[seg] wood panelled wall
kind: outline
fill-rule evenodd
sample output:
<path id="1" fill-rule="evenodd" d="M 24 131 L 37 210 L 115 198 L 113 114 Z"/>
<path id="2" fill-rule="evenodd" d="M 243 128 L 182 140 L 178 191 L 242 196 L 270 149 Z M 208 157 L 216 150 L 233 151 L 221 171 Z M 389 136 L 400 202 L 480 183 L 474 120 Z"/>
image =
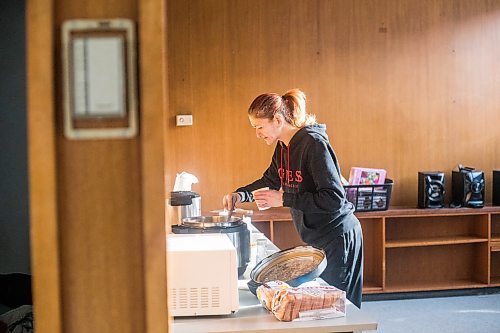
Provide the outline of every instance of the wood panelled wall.
<path id="1" fill-rule="evenodd" d="M 37 333 L 117 332 L 168 332 L 164 214 L 164 159 L 165 129 L 164 114 L 167 104 L 166 6 L 164 0 L 91 0 L 79 1 L 53 0 L 28 0 L 28 98 L 31 211 L 35 320 Z M 89 19 L 128 18 L 137 23 L 140 132 L 134 139 L 67 140 L 63 134 L 62 67 L 61 62 L 61 25 L 67 19 Z"/>
<path id="2" fill-rule="evenodd" d="M 330 139 L 341 163 L 342 173 L 346 178 L 352 166 L 384 168 L 395 182 L 392 200 L 393 205 L 416 206 L 417 171 L 440 170 L 447 173 L 447 194 L 451 194 L 451 171 L 459 163 L 485 170 L 487 201 L 491 200 L 491 170 L 500 167 L 500 136 L 498 132 L 500 121 L 500 76 L 496 74 L 500 64 L 500 1 L 480 0 L 362 0 L 354 1 L 310 0 L 292 1 L 270 0 L 246 1 L 210 0 L 168 2 L 169 105 L 168 134 L 170 142 L 166 149 L 174 154 L 167 162 L 172 172 L 166 175 L 167 187 L 174 182 L 175 172 L 188 171 L 198 176 L 200 182 L 192 188 L 202 194 L 203 210 L 221 208 L 221 195 L 259 177 L 269 164 L 273 148 L 257 140 L 245 113 L 254 97 L 263 92 L 283 93 L 290 88 L 300 87 L 308 96 L 308 111 L 317 115 L 319 121 L 327 124 Z M 195 124 L 190 127 L 175 127 L 175 114 L 193 114 Z"/>

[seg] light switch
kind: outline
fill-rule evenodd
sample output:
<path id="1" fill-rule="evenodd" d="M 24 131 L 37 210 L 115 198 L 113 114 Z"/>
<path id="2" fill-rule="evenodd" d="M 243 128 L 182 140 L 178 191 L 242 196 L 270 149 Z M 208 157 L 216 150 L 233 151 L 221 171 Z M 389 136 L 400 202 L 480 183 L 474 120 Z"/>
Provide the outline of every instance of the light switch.
<path id="1" fill-rule="evenodd" d="M 192 115 L 176 115 L 176 126 L 189 126 L 193 125 L 193 119 Z"/>

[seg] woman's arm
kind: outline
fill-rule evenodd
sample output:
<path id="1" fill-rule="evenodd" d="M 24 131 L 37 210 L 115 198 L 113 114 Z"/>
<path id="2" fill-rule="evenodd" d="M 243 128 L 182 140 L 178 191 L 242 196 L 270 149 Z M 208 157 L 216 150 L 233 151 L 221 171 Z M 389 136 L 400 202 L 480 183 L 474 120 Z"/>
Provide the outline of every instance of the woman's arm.
<path id="1" fill-rule="evenodd" d="M 278 190 L 280 186 L 280 180 L 278 172 L 277 164 L 274 157 L 273 158 L 270 165 L 261 178 L 245 186 L 238 188 L 235 192 L 239 193 L 241 202 L 250 202 L 254 201 L 252 191 L 265 187 L 272 189 Z"/>

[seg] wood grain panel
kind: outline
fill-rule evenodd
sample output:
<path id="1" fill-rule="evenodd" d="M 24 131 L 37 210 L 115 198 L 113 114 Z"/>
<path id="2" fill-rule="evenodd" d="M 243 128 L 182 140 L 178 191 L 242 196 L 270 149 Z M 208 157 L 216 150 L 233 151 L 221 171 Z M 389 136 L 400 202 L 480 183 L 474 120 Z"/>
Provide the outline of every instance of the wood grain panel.
<path id="1" fill-rule="evenodd" d="M 273 235 L 271 234 L 270 227 L 270 223 L 272 222 L 266 221 L 260 221 L 258 222 L 253 222 L 253 224 L 255 227 L 257 229 L 262 233 L 270 240 L 274 239 L 273 238 Z"/>
<path id="2" fill-rule="evenodd" d="M 491 237 L 494 238 L 500 238 L 500 214 L 491 214 Z"/>
<path id="3" fill-rule="evenodd" d="M 490 283 L 490 257 L 491 259 L 490 252 L 490 248 L 488 243 L 484 243 L 479 245 L 477 251 L 473 268 L 475 273 L 474 274 L 474 279 L 482 283 L 486 284 Z"/>
<path id="4" fill-rule="evenodd" d="M 169 332 L 169 318 L 167 308 L 167 274 L 164 200 L 165 188 L 164 182 L 165 166 L 164 160 L 165 148 L 165 113 L 168 105 L 167 82 L 168 71 L 166 54 L 166 0 L 141 0 L 139 4 L 139 60 L 140 86 L 141 134 L 142 203 L 142 229 L 143 267 L 145 300 L 144 304 L 145 316 L 145 332 L 156 333 Z"/>
<path id="5" fill-rule="evenodd" d="M 273 221 L 272 225 L 273 227 L 273 231 L 272 235 L 274 240 L 273 241 L 278 248 L 282 250 L 294 247 L 301 245 L 305 245 L 305 243 L 301 240 L 299 235 L 292 221 Z"/>
<path id="6" fill-rule="evenodd" d="M 37 319 L 34 324 L 34 329 L 41 333 L 63 333 L 60 267 L 59 254 L 59 244 L 56 178 L 56 127 L 54 123 L 54 86 L 46 83 L 53 81 L 54 38 L 52 33 L 53 17 L 53 0 L 31 1 L 27 6 L 27 58 L 27 105 L 29 173 L 30 212 L 31 266 L 33 278 L 32 284 L 33 306 Z"/>
<path id="7" fill-rule="evenodd" d="M 418 218 L 386 218 L 386 241 L 399 240 L 414 240 L 423 239 L 430 240 L 441 237 L 448 237 L 450 238 L 462 236 L 469 237 L 480 237 L 487 240 L 488 238 L 487 231 L 488 215 L 472 215 L 466 216 L 434 217 L 430 216 Z"/>
<path id="8" fill-rule="evenodd" d="M 202 194 L 204 211 L 220 208 L 222 195 L 259 177 L 269 163 L 273 148 L 256 139 L 246 116 L 247 107 L 259 93 L 271 91 L 282 93 L 293 86 L 303 89 L 308 97 L 308 109 L 328 126 L 328 132 L 346 177 L 351 166 L 379 167 L 386 169 L 395 182 L 392 205 L 416 206 L 417 171 L 442 170 L 448 175 L 447 193 L 451 193 L 451 170 L 459 163 L 482 169 L 486 174 L 486 201 L 491 201 L 491 170 L 500 166 L 500 139 L 496 129 L 500 119 L 500 98 L 496 92 L 500 78 L 490 72 L 499 65 L 497 41 L 500 37 L 500 3 L 486 0 L 448 0 L 402 1 L 398 0 L 350 1 L 290 1 L 285 5 L 279 0 L 243 2 L 224 0 L 185 2 L 169 1 L 169 77 L 170 111 L 168 123 L 170 144 L 167 149 L 176 155 L 167 162 L 173 171 L 165 176 L 171 181 L 177 172 L 185 170 L 196 174 L 201 182 L 192 188 Z M 174 115 L 183 113 L 194 114 L 194 126 L 185 128 L 174 127 Z"/>
<path id="9" fill-rule="evenodd" d="M 364 258 L 364 265 L 363 276 L 364 290 L 368 290 L 372 289 L 377 290 L 381 290 L 383 286 L 383 271 L 382 266 L 384 262 L 383 257 L 383 237 L 382 218 L 378 219 L 360 219 L 363 232 Z"/>
<path id="10" fill-rule="evenodd" d="M 491 279 L 490 282 L 493 283 L 500 284 L 500 251 L 496 252 L 491 252 L 490 256 L 491 260 L 491 264 L 490 269 L 491 269 L 490 274 Z"/>
<path id="11" fill-rule="evenodd" d="M 475 264 L 481 256 L 482 250 L 484 244 L 473 244 L 471 245 L 447 246 L 438 246 L 419 248 L 411 248 L 387 249 L 387 271 L 386 284 L 387 290 L 394 288 L 399 288 L 408 290 L 418 290 L 424 287 L 432 290 L 435 284 L 441 284 L 442 287 L 448 286 L 448 289 L 459 288 L 465 288 L 466 284 L 475 285 L 483 282 L 476 275 Z"/>

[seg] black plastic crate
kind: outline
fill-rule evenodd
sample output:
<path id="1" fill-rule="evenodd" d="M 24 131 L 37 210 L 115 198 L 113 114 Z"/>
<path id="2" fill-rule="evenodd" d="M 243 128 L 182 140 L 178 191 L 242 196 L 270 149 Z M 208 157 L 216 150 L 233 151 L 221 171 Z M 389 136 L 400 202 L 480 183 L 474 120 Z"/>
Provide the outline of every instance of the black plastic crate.
<path id="1" fill-rule="evenodd" d="M 376 185 L 344 185 L 344 190 L 345 188 L 347 198 L 354 206 L 356 211 L 380 211 L 387 210 L 390 204 L 393 182 L 391 179 L 386 179 L 384 184 Z"/>

